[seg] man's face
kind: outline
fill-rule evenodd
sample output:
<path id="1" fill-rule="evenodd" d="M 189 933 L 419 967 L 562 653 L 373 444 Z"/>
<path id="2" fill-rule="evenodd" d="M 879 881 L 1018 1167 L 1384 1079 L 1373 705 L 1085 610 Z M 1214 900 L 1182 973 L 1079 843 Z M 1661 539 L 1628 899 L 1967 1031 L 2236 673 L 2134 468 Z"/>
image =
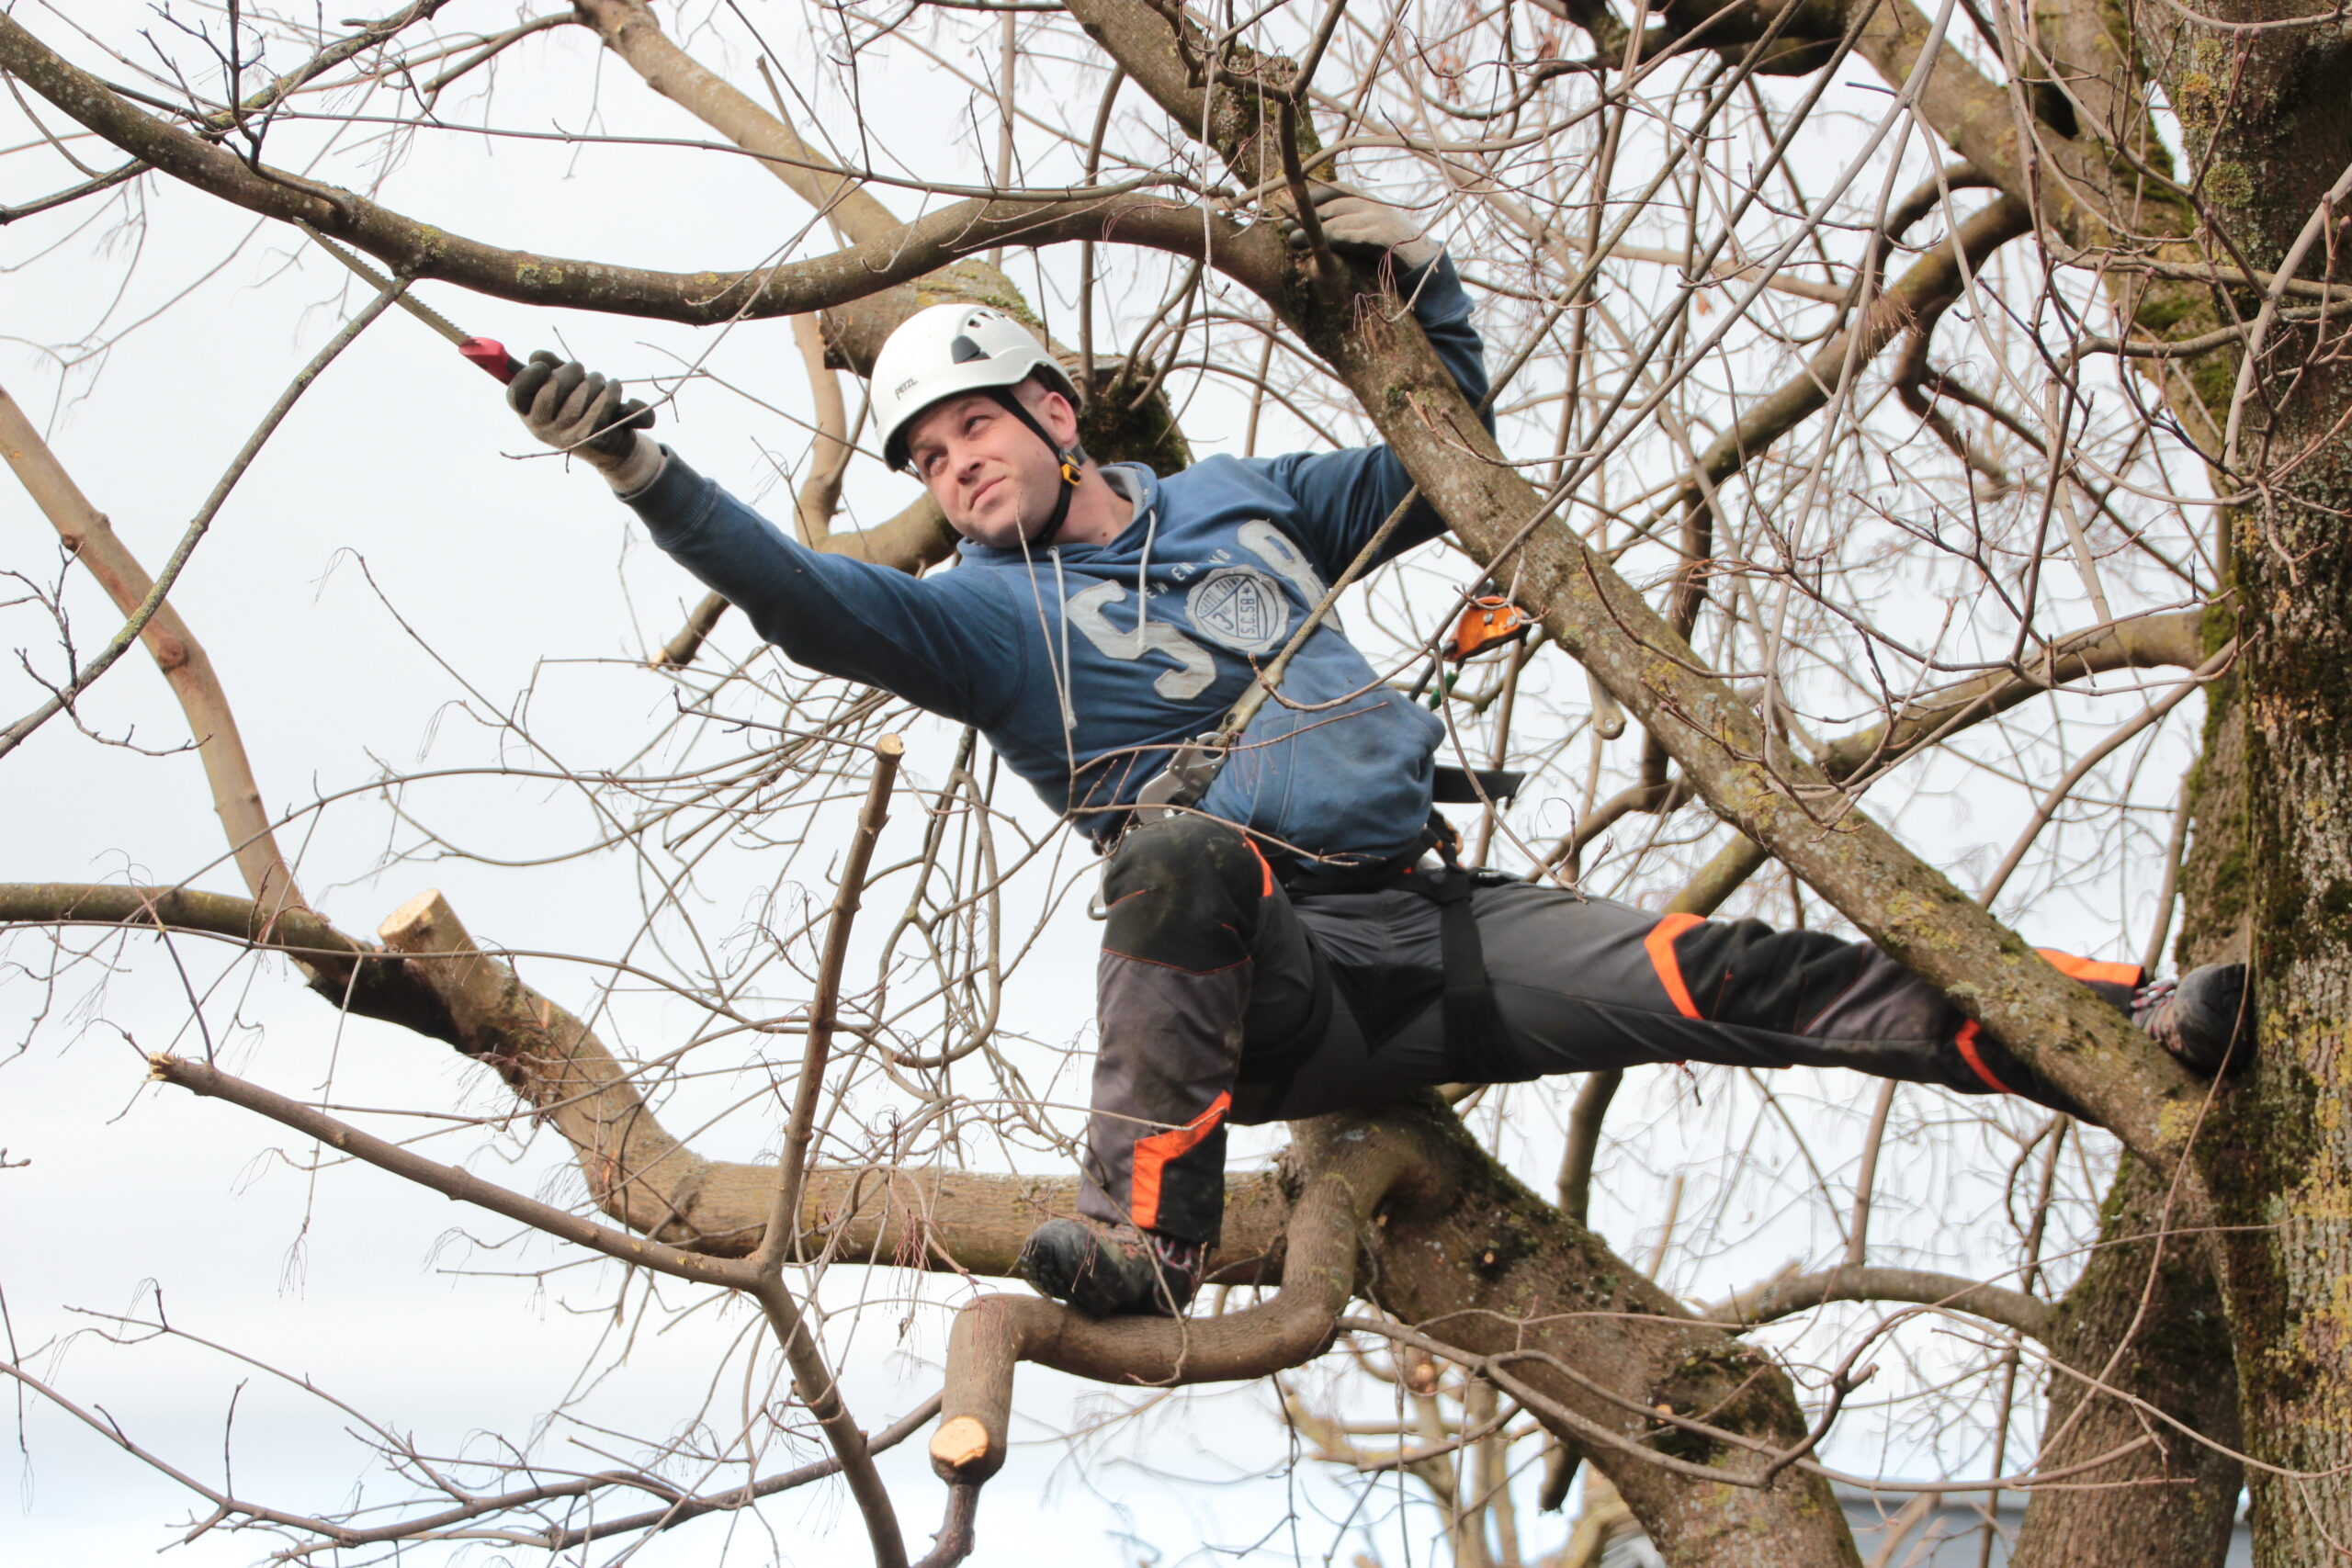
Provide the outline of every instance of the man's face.
<path id="1" fill-rule="evenodd" d="M 1051 512 L 1061 479 L 1055 457 L 1043 442 L 989 394 L 973 393 L 946 400 L 922 413 L 908 435 L 910 460 L 953 526 L 966 538 L 999 548 L 1013 548 L 1040 527 Z M 1061 436 L 1063 424 L 1073 424 L 1064 399 L 1024 386 L 1016 391 L 1050 432 Z"/>

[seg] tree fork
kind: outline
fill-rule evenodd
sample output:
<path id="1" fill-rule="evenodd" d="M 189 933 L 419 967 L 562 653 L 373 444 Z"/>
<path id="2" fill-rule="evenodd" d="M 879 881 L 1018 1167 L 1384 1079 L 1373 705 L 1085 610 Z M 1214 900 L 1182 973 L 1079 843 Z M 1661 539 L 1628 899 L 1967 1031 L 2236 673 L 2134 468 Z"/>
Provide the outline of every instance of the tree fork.
<path id="1" fill-rule="evenodd" d="M 1759 1486 L 1770 1464 L 1758 1449 L 1789 1454 L 1807 1442 L 1807 1425 L 1785 1373 L 1724 1325 L 1702 1320 L 1589 1231 L 1523 1187 L 1431 1098 L 1387 1111 L 1366 1134 L 1411 1145 L 1411 1174 L 1375 1216 L 1365 1292 L 1391 1318 L 1473 1358 L 1510 1358 L 1510 1374 L 1533 1394 L 1574 1415 L 1573 1424 L 1532 1404 L 1531 1414 L 1611 1478 L 1668 1561 L 1679 1568 L 1821 1568 L 1859 1563 L 1850 1534 L 1825 1480 L 1790 1470 Z M 1294 1126 L 1304 1165 L 1359 1130 L 1350 1118 L 1331 1117 Z M 1751 1441 L 1752 1447 L 1710 1440 L 1658 1418 L 1659 1406 Z M 1695 1481 L 1661 1461 L 1721 1473 L 1723 1483 Z"/>

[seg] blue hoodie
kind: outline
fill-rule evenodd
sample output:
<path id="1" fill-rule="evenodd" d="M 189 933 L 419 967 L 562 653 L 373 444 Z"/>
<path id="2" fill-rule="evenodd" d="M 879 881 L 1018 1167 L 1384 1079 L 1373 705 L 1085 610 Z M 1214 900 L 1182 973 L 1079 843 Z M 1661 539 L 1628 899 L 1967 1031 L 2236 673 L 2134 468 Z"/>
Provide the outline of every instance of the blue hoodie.
<path id="1" fill-rule="evenodd" d="M 1103 478 L 1135 504 L 1132 523 L 1110 543 L 1005 550 L 963 542 L 956 570 L 921 578 L 803 546 L 673 457 L 652 484 L 627 498 L 664 551 L 747 614 L 763 637 L 807 668 L 881 687 L 919 706 L 978 728 L 1010 767 L 1100 843 L 1114 833 L 1136 792 L 1177 746 L 1218 725 L 1264 663 L 1274 656 L 1411 486 L 1401 464 L 1385 446 L 1266 458 L 1211 457 L 1163 480 L 1141 465 L 1107 465 Z M 1414 849 L 1429 817 L 1440 719 L 1385 686 L 1329 615 L 1295 655 L 1278 696 L 1261 708 L 1198 807 L 1298 855 L 1389 858 Z M 1487 382 L 1467 298 L 1449 259 L 1416 279 L 1415 313 L 1466 397 L 1481 400 Z M 1443 525 L 1423 502 L 1391 537 L 1387 557 L 1436 536 Z"/>

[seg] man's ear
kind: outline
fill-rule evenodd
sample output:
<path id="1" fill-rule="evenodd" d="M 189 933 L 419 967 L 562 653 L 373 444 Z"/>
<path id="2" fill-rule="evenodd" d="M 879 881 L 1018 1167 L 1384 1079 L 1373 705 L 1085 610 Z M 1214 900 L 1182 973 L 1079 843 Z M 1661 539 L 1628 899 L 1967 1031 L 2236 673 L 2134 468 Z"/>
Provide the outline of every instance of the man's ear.
<path id="1" fill-rule="evenodd" d="M 1079 427 L 1076 409 L 1067 395 L 1058 389 L 1033 380 L 1023 384 L 1018 393 L 1058 445 L 1065 448 L 1077 446 Z"/>

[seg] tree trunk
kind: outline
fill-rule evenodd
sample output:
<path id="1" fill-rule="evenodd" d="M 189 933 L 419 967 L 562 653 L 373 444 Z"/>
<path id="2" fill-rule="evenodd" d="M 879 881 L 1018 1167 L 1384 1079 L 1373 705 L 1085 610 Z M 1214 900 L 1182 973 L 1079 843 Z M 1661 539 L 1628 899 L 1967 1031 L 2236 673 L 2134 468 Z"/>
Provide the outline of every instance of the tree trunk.
<path id="1" fill-rule="evenodd" d="M 2200 1157 L 2217 1202 L 2218 1253 L 2242 1384 L 2242 1416 L 2250 1453 L 2267 1466 L 2252 1472 L 2256 1562 L 2266 1566 L 2340 1562 L 2352 1547 L 2352 1087 L 2344 1053 L 2352 1021 L 2352 540 L 2342 520 L 2352 501 L 2352 458 L 2341 431 L 2352 412 L 2352 384 L 2320 331 L 2280 322 L 2257 349 L 2255 378 L 2223 391 L 2222 422 L 2236 442 L 2230 486 L 2257 486 L 2258 500 L 2233 520 L 2236 607 L 2245 651 L 2234 704 L 2215 728 L 2222 745 L 2244 744 L 2244 904 L 2261 1024 L 2255 1070 L 2218 1097 L 2199 1136 Z M 2250 33 L 2182 20 L 2169 37 L 2167 86 L 2182 115 L 2191 167 L 2202 167 L 2208 221 L 2254 269 L 2279 269 L 2302 235 L 2312 239 L 2296 275 L 2322 278 L 2340 245 L 2336 218 L 2306 231 L 2352 151 L 2352 128 L 2334 31 L 2290 26 Z M 2220 877 L 2200 919 L 2207 931 L 2231 923 L 2231 878 Z M 2273 22 L 2290 12 L 2273 4 L 2219 6 L 2225 23 Z M 2243 288 L 2230 298 L 2239 319 L 2253 321 L 2264 304 L 2259 291 Z M 2217 820 L 2213 863 L 2227 865 L 2232 845 Z"/>
<path id="2" fill-rule="evenodd" d="M 2083 1478 L 2103 1490 L 2036 1491 L 2031 1495 L 2013 1562 L 2019 1568 L 2214 1568 L 2226 1560 L 2245 1467 L 2216 1446 L 2241 1447 L 2240 1395 L 2234 1354 L 2209 1238 L 2191 1235 L 2151 1239 L 2178 1218 L 2166 1209 L 2167 1184 L 2127 1153 L 2103 1203 L 2097 1252 L 2061 1304 L 2044 1341 L 2052 1361 L 2044 1421 L 2043 1466 L 2060 1469 L 2150 1433 L 2156 1441 Z M 2245 836 L 2245 775 L 2238 682 L 2232 676 L 2209 685 L 2204 752 L 2187 784 L 2194 832 L 2181 872 L 2182 917 L 2175 954 L 2180 968 L 2245 957 L 2247 869 Z M 2216 649 L 2235 634 L 2235 618 L 2217 610 L 2207 616 L 2205 646 Z M 2201 1442 L 2142 1413 L 2136 1399 L 2211 1441 Z M 2086 1379 L 2117 1392 L 2100 1394 Z"/>
<path id="3" fill-rule="evenodd" d="M 2085 1488 L 2032 1492 L 2013 1563 L 2016 1568 L 2217 1568 L 2225 1559 L 2244 1473 L 2236 1460 L 2147 1416 L 2124 1399 L 2094 1393 L 2089 1379 L 2148 1405 L 2196 1433 L 2233 1448 L 2239 1441 L 2236 1382 L 2220 1297 L 2203 1245 L 2195 1235 L 2151 1239 L 2166 1223 L 2167 1183 L 2127 1154 L 2104 1204 L 2098 1250 L 2059 1309 L 2047 1344 L 2052 1359 L 2040 1463 L 2062 1471 L 2151 1434 L 2154 1443 L 2073 1480 Z"/>

